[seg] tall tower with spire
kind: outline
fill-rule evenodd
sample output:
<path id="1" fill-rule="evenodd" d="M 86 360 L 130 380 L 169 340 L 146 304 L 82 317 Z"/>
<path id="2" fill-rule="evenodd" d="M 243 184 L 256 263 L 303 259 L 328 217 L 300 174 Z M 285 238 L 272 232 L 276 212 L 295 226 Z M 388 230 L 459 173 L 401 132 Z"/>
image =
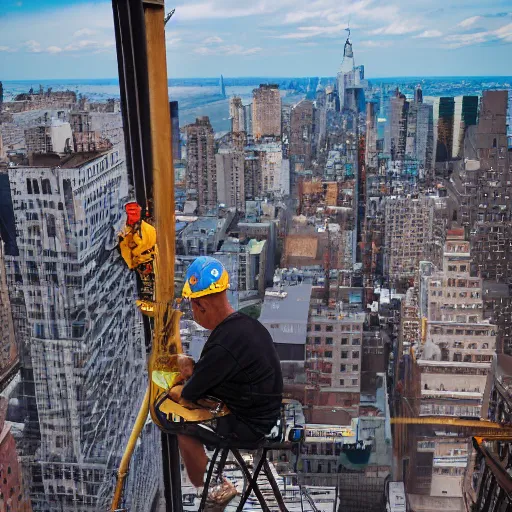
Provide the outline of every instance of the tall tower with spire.
<path id="1" fill-rule="evenodd" d="M 349 110 L 357 113 L 365 111 L 365 100 L 364 93 L 367 86 L 367 82 L 364 78 L 364 66 L 356 66 L 355 63 L 353 48 L 350 38 L 350 29 L 347 27 L 348 35 L 344 47 L 343 60 L 339 71 L 337 75 L 336 85 L 339 98 L 339 105 L 340 111 Z"/>

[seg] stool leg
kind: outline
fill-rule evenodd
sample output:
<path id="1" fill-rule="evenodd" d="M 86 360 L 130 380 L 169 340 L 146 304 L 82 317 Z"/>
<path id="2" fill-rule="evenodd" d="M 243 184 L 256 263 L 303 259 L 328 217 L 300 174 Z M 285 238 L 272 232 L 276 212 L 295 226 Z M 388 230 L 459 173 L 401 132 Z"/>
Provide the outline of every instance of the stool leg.
<path id="1" fill-rule="evenodd" d="M 217 469 L 217 481 L 219 481 L 222 476 L 224 468 L 226 463 L 227 457 L 229 453 L 229 449 L 225 447 L 222 451 L 219 461 Z"/>
<path id="2" fill-rule="evenodd" d="M 209 466 L 205 483 L 204 483 L 200 506 L 197 512 L 203 512 L 204 508 L 208 494 L 209 487 L 213 472 L 216 460 L 219 454 L 220 448 L 216 448 L 212 458 Z"/>
<path id="3" fill-rule="evenodd" d="M 257 483 L 257 478 L 263 466 L 264 461 L 264 457 L 261 458 L 256 467 L 253 475 L 251 475 L 242 457 L 237 449 L 231 449 L 232 452 L 236 459 L 239 463 L 248 483 L 248 487 L 243 496 L 237 508 L 236 512 L 240 512 L 253 490 L 262 508 L 262 512 L 269 512 L 269 509 L 261 492 Z"/>
<path id="4" fill-rule="evenodd" d="M 281 512 L 288 512 L 286 507 L 282 496 L 277 483 L 274 478 L 269 464 L 266 458 L 266 452 L 263 457 L 265 457 L 263 469 L 266 476 L 270 484 L 277 502 L 279 506 Z"/>

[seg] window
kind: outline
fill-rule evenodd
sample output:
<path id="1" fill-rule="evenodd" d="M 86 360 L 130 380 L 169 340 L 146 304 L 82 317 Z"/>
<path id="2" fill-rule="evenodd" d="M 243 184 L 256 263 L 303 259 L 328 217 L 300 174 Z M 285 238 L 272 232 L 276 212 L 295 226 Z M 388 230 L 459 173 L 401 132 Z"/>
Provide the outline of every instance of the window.
<path id="1" fill-rule="evenodd" d="M 316 345 L 320 345 L 321 343 L 321 339 L 322 338 L 318 337 L 313 338 L 315 339 L 315 343 Z"/>
<path id="2" fill-rule="evenodd" d="M 332 358 L 332 351 L 325 351 L 325 354 L 324 354 L 326 358 Z"/>
<path id="3" fill-rule="evenodd" d="M 341 341 L 341 345 L 347 345 L 348 343 L 348 338 L 342 338 Z"/>
<path id="4" fill-rule="evenodd" d="M 50 183 L 49 179 L 43 179 L 42 182 L 42 193 L 45 194 L 52 194 L 51 186 Z"/>
<path id="5" fill-rule="evenodd" d="M 270 327 L 273 328 L 277 329 L 279 328 L 279 324 L 270 324 Z"/>
<path id="6" fill-rule="evenodd" d="M 32 194 L 32 184 L 30 179 L 28 177 L 26 180 L 27 189 L 27 193 L 29 194 Z"/>
<path id="7" fill-rule="evenodd" d="M 354 346 L 356 346 L 360 345 L 360 339 L 357 338 L 352 340 L 352 345 Z"/>
<path id="8" fill-rule="evenodd" d="M 348 357 L 348 352 L 346 351 L 342 351 L 341 354 L 341 358 L 343 359 L 347 359 Z"/>
<path id="9" fill-rule="evenodd" d="M 333 326 L 331 325 L 327 325 L 326 327 L 326 331 L 329 332 L 333 332 Z"/>
<path id="10" fill-rule="evenodd" d="M 352 358 L 357 359 L 359 358 L 359 351 L 356 351 L 352 352 Z"/>
<path id="11" fill-rule="evenodd" d="M 333 345 L 333 338 L 331 337 L 327 337 L 326 340 L 326 344 L 329 345 Z"/>
<path id="12" fill-rule="evenodd" d="M 52 214 L 48 214 L 47 217 L 47 227 L 48 237 L 56 237 L 56 229 L 55 216 Z"/>
<path id="13" fill-rule="evenodd" d="M 358 379 L 352 379 L 352 384 L 353 386 L 357 386 L 358 384 Z"/>
<path id="14" fill-rule="evenodd" d="M 39 184 L 37 179 L 33 179 L 32 181 L 33 185 L 33 190 L 34 194 L 39 194 Z"/>
<path id="15" fill-rule="evenodd" d="M 345 383 L 344 379 L 340 379 L 339 383 L 340 381 L 340 386 L 344 386 L 345 384 Z"/>
<path id="16" fill-rule="evenodd" d="M 352 371 L 359 371 L 358 369 L 358 365 L 353 365 L 352 367 Z"/>
<path id="17" fill-rule="evenodd" d="M 340 372 L 345 372 L 346 370 L 346 366 L 345 364 L 341 364 L 340 367 Z"/>
<path id="18" fill-rule="evenodd" d="M 315 324 L 314 326 L 314 330 L 317 332 L 321 331 L 321 326 L 319 324 Z"/>

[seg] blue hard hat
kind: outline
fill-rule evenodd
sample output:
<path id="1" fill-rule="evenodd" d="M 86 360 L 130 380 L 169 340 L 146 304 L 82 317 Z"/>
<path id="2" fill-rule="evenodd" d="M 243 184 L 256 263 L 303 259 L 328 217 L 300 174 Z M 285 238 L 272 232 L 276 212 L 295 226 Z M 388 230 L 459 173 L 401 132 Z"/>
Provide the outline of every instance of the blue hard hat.
<path id="1" fill-rule="evenodd" d="M 229 288 L 229 275 L 221 262 L 214 258 L 206 256 L 202 256 L 195 259 L 187 269 L 182 295 L 185 298 L 197 298 L 212 294 L 221 292 Z"/>

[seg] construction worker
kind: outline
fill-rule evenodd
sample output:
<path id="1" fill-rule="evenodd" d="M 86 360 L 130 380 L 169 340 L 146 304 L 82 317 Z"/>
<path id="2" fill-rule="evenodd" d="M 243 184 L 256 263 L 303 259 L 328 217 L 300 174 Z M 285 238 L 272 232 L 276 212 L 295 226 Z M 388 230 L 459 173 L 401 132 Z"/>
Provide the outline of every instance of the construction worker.
<path id="1" fill-rule="evenodd" d="M 222 264 L 214 258 L 202 256 L 196 259 L 187 270 L 182 296 L 190 300 L 194 319 L 201 326 L 212 331 L 197 362 L 186 356 L 180 356 L 179 365 L 184 384 L 173 387 L 171 393 L 172 400 L 195 404 L 202 399 L 213 396 L 227 406 L 231 414 L 215 419 L 212 426 L 216 434 L 241 442 L 256 443 L 270 433 L 279 418 L 282 399 L 283 383 L 280 362 L 270 334 L 260 322 L 234 310 L 228 300 L 229 276 Z M 203 445 L 208 443 L 208 436 L 201 435 L 205 430 L 198 427 L 196 437 L 178 435 L 180 451 L 190 479 L 196 487 L 202 487 L 208 460 Z M 217 505 L 225 505 L 238 493 L 233 484 L 224 479 L 223 483 L 209 493 L 208 498 Z"/>

